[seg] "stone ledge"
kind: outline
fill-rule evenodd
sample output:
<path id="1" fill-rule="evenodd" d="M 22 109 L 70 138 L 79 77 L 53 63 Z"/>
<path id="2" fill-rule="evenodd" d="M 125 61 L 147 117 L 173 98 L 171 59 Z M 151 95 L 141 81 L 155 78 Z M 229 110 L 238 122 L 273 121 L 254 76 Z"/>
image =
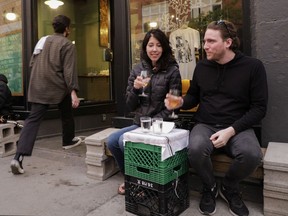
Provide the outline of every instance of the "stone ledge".
<path id="1" fill-rule="evenodd" d="M 264 168 L 266 169 L 270 169 L 284 171 L 288 171 L 288 159 L 287 155 L 288 149 L 288 143 L 273 142 L 269 142 L 267 149 L 267 153 L 265 154 L 264 161 Z"/>
<path id="2" fill-rule="evenodd" d="M 20 135 L 21 129 L 22 128 L 18 128 L 15 124 L 11 123 L 6 123 L 4 124 L 0 124 L 0 156 L 3 157 L 15 154 L 16 150 L 16 145 Z"/>
<path id="3" fill-rule="evenodd" d="M 119 169 L 111 153 L 107 148 L 106 145 L 106 141 L 109 135 L 114 132 L 118 130 L 120 130 L 116 128 L 107 128 L 92 135 L 85 138 L 86 150 L 87 148 L 85 162 L 87 166 L 87 176 L 94 179 L 101 180 L 105 180 L 119 171 Z"/>

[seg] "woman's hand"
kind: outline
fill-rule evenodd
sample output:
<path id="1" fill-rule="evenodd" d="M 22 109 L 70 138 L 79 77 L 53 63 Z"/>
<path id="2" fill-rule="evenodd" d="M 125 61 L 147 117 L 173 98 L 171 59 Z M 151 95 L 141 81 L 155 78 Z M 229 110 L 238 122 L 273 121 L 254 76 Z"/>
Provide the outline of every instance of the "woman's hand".
<path id="1" fill-rule="evenodd" d="M 134 81 L 134 85 L 132 86 L 136 89 L 140 89 L 143 88 L 144 84 L 143 79 L 141 76 L 137 76 L 135 80 Z"/>

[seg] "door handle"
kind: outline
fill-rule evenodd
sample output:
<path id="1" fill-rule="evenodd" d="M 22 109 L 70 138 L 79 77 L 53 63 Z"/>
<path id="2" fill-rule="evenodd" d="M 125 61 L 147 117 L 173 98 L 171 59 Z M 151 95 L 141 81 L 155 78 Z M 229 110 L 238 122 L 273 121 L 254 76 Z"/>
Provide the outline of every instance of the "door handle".
<path id="1" fill-rule="evenodd" d="M 104 61 L 107 61 L 112 62 L 113 58 L 113 53 L 111 49 L 109 48 L 105 48 L 104 51 Z"/>

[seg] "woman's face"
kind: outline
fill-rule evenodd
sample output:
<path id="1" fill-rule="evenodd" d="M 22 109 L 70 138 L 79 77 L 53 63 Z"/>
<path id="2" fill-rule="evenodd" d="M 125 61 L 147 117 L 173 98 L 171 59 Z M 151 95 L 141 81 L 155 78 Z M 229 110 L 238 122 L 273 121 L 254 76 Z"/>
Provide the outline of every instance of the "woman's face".
<path id="1" fill-rule="evenodd" d="M 155 66 L 157 61 L 159 60 L 162 54 L 163 50 L 163 49 L 159 41 L 152 35 L 149 40 L 146 47 L 146 51 L 148 56 L 152 62 L 152 65 Z"/>

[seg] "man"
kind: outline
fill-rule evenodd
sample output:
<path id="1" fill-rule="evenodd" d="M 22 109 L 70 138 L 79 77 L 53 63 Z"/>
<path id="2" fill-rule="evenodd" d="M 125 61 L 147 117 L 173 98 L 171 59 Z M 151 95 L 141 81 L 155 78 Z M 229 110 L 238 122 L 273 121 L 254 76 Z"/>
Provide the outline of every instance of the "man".
<path id="1" fill-rule="evenodd" d="M 218 194 L 218 191 L 215 179 L 213 175 L 213 169 L 210 155 L 215 151 L 222 151 L 233 158 L 233 162 L 225 175 L 219 188 L 219 192 L 222 198 L 229 204 L 230 212 L 234 215 L 239 215 L 244 216 L 249 215 L 249 211 L 241 198 L 239 191 L 239 182 L 249 176 L 259 165 L 263 156 L 261 152 L 260 145 L 252 128 L 253 125 L 258 124 L 265 115 L 267 107 L 268 95 L 266 72 L 264 66 L 260 60 L 245 56 L 238 51 L 239 45 L 239 39 L 236 34 L 236 27 L 230 22 L 222 20 L 210 23 L 207 27 L 204 38 L 204 48 L 208 59 L 199 62 L 196 67 L 191 85 L 187 93 L 183 98 L 179 97 L 179 106 L 183 109 L 189 109 L 199 104 L 195 117 L 197 123 L 191 131 L 188 150 L 188 155 L 190 164 L 197 172 L 203 184 L 203 188 L 202 197 L 199 206 L 199 210 L 202 214 L 211 215 L 216 212 L 216 204 L 215 200 Z M 168 93 L 165 103 L 166 107 L 170 110 L 169 99 L 170 95 Z"/>
<path id="2" fill-rule="evenodd" d="M 78 86 L 78 82 L 76 62 L 76 48 L 67 38 L 70 32 L 70 19 L 63 15 L 57 15 L 52 22 L 55 34 L 41 38 L 35 47 L 34 52 L 30 60 L 31 72 L 28 93 L 28 101 L 31 102 L 31 111 L 28 117 L 25 121 L 17 146 L 17 151 L 15 156 L 11 163 L 11 169 L 13 174 L 23 174 L 24 170 L 22 165 L 23 157 L 26 156 L 31 156 L 38 130 L 41 122 L 50 104 L 57 104 L 61 111 L 63 148 L 66 149 L 73 147 L 80 144 L 81 140 L 77 140 L 73 139 L 75 135 L 74 121 L 73 117 L 72 108 L 77 108 L 79 104 L 79 100 L 77 96 Z"/>

